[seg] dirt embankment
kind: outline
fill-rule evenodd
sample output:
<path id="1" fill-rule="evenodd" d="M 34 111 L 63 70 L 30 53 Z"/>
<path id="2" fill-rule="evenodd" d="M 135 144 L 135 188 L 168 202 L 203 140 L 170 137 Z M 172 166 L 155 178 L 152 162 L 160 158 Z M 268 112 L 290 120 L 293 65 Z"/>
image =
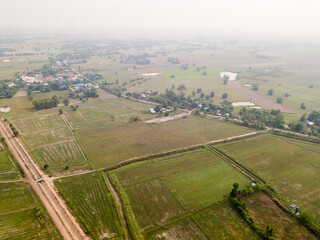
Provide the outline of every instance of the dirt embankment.
<path id="1" fill-rule="evenodd" d="M 170 121 L 178 119 L 185 118 L 190 114 L 188 113 L 182 113 L 177 115 L 164 117 L 156 118 L 149 120 L 145 121 L 146 123 L 151 124 L 157 124 Z"/>
<path id="2" fill-rule="evenodd" d="M 296 114 L 296 112 L 280 104 L 276 103 L 271 100 L 252 91 L 241 85 L 239 81 L 230 81 L 229 80 L 228 85 L 240 93 L 248 98 L 257 105 L 264 109 L 269 110 L 275 109 L 276 110 L 280 110 L 280 111 L 285 113 Z"/>

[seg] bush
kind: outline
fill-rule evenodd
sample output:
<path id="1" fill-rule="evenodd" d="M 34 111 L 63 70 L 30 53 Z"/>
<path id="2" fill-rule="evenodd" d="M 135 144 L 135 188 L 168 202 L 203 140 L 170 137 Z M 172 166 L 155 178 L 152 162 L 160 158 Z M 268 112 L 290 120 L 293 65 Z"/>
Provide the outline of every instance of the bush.
<path id="1" fill-rule="evenodd" d="M 13 134 L 16 138 L 19 134 L 20 133 L 16 130 L 13 130 Z"/>
<path id="2" fill-rule="evenodd" d="M 228 98 L 228 94 L 226 93 L 225 92 L 222 96 L 223 99 L 227 99 Z"/>
<path id="3" fill-rule="evenodd" d="M 135 122 L 139 120 L 139 117 L 135 116 L 136 117 L 130 117 L 130 122 Z"/>

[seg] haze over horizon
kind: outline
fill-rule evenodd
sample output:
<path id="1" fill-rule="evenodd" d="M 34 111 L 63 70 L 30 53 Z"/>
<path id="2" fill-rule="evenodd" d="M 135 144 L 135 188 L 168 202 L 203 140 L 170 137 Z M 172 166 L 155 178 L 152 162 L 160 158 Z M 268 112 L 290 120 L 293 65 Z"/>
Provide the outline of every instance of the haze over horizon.
<path id="1" fill-rule="evenodd" d="M 0 28 L 3 32 L 28 30 L 29 29 L 40 31 L 68 31 L 80 33 L 99 33 L 107 31 L 122 33 L 154 33 L 159 32 L 197 34 L 238 35 L 275 36 L 320 37 L 320 16 L 318 12 L 320 8 L 320 1 L 312 0 L 301 1 L 249 0 L 238 1 L 232 0 L 224 1 L 220 0 L 216 1 L 200 0 L 196 1 L 184 0 L 168 1 L 170 0 L 157 1 L 139 0 L 135 1 L 125 0 L 113 1 L 91 0 L 45 1 L 37 0 L 21 1 L 17 0 L 5 1 L 1 0 L 0 21 Z"/>

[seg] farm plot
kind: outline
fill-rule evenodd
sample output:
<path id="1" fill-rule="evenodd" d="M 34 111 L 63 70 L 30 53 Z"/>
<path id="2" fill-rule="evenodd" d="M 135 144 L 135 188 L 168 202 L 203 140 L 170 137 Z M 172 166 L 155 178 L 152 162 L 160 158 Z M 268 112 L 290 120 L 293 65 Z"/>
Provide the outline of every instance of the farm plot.
<path id="1" fill-rule="evenodd" d="M 269 198 L 265 194 L 261 193 L 255 193 L 245 198 L 245 202 L 248 208 L 251 215 L 255 220 L 257 224 L 261 229 L 265 229 L 269 226 L 274 228 L 275 232 L 274 235 L 280 239 L 302 239 L 308 240 L 317 239 L 308 229 L 303 226 L 295 219 L 286 213 L 281 209 Z"/>
<path id="2" fill-rule="evenodd" d="M 205 240 L 209 239 L 206 235 L 196 224 L 192 219 L 187 218 L 180 221 L 165 228 L 162 228 L 150 233 L 146 234 L 146 240 L 150 240 L 181 239 L 190 240 Z"/>
<path id="3" fill-rule="evenodd" d="M 28 210 L 9 213 L 7 214 L 0 214 L 0 239 L 5 240 L 18 240 L 22 239 L 26 240 L 51 239 L 62 239 L 57 232 L 50 233 L 47 228 L 36 215 L 35 209 L 28 209 Z M 51 232 L 54 229 L 50 229 Z"/>
<path id="4" fill-rule="evenodd" d="M 55 184 L 74 214 L 87 234 L 93 239 L 122 239 L 123 230 L 115 205 L 113 198 L 106 185 L 103 173 L 99 172 L 89 173 L 89 174 L 59 179 L 55 181 Z"/>
<path id="5" fill-rule="evenodd" d="M 7 150 L 7 146 L 3 143 L 1 143 L 0 149 L 0 180 L 12 180 L 19 179 L 20 175 L 16 167 L 17 166 L 18 166 L 15 160 L 8 149 Z"/>
<path id="6" fill-rule="evenodd" d="M 320 223 L 320 175 L 320 145 L 271 135 L 263 135 L 257 137 L 226 144 L 218 146 L 220 149 L 231 155 L 235 159 L 244 165 L 250 168 L 272 184 L 278 192 L 291 201 L 305 208 L 313 214 Z"/>
<path id="7" fill-rule="evenodd" d="M 27 184 L 19 182 L 15 183 L 0 183 L 0 239 L 24 239 L 28 240 L 37 239 L 63 239 L 55 228 L 44 209 L 37 202 L 33 197 Z"/>
<path id="8" fill-rule="evenodd" d="M 14 98 L 6 99 L 1 99 L 0 102 L 0 107 L 4 107 L 6 106 L 11 108 L 10 112 L 8 113 L 2 113 L 2 115 L 11 119 L 23 118 L 32 117 L 34 116 L 35 109 L 33 109 L 33 105 L 31 101 L 30 101 L 28 97 L 18 97 Z"/>
<path id="9" fill-rule="evenodd" d="M 138 223 L 139 222 L 142 229 L 145 230 L 164 224 L 166 222 L 186 213 L 184 209 L 169 191 L 160 179 L 151 179 L 151 180 L 143 182 L 133 185 L 127 187 L 126 191 L 130 200 L 133 210 L 136 214 Z"/>
<path id="10" fill-rule="evenodd" d="M 65 124 L 63 120 L 60 115 L 56 114 L 51 114 L 53 115 L 38 116 L 38 117 L 19 119 L 14 121 L 14 123 L 19 131 L 22 133 L 26 133 L 33 132 L 50 129 L 59 127 L 64 125 Z"/>
<path id="11" fill-rule="evenodd" d="M 121 161 L 134 157 L 139 157 L 162 152 L 206 142 L 220 139 L 251 132 L 252 130 L 221 121 L 190 116 L 186 119 L 181 119 L 174 121 L 167 122 L 159 124 L 148 124 L 141 122 L 128 123 L 110 126 L 77 130 L 76 134 L 79 140 L 80 145 L 89 159 L 91 164 L 96 168 L 111 166 Z"/>
<path id="12" fill-rule="evenodd" d="M 67 119 L 70 124 L 73 124 L 85 122 L 86 120 L 80 112 L 81 111 L 71 111 L 64 113 L 64 115 Z"/>
<path id="13" fill-rule="evenodd" d="M 71 131 L 66 127 L 62 127 L 64 128 L 50 129 L 39 132 L 25 134 L 22 136 L 25 143 L 31 148 L 38 147 L 42 145 L 53 143 L 55 142 L 68 140 L 73 139 L 73 135 Z"/>
<path id="14" fill-rule="evenodd" d="M 102 119 L 106 120 L 107 119 L 113 118 L 114 121 L 119 122 L 128 121 L 131 116 L 139 116 L 141 117 L 146 116 L 150 116 L 143 113 L 143 112 L 148 110 L 151 106 L 144 104 L 135 102 L 121 98 L 114 99 L 97 99 L 89 101 L 85 103 L 81 104 L 79 108 L 83 116 L 90 121 L 102 120 Z"/>
<path id="15" fill-rule="evenodd" d="M 0 183 L 0 196 L 1 194 L 0 203 L 0 214 L 1 214 L 19 209 L 21 209 L 33 207 L 34 203 L 34 202 L 33 198 L 28 189 L 24 183 L 17 182 L 15 183 Z"/>
<path id="16" fill-rule="evenodd" d="M 195 214 L 194 219 L 208 235 L 212 239 L 241 239 L 245 240 L 254 239 L 260 239 L 256 234 L 250 227 L 242 218 L 232 207 L 227 200 L 219 203 L 215 204 L 208 209 Z"/>
<path id="17" fill-rule="evenodd" d="M 147 232 L 150 227 L 160 227 L 173 221 L 176 217 L 180 217 L 186 214 L 198 211 L 222 200 L 230 191 L 230 187 L 234 182 L 238 182 L 241 186 L 245 186 L 250 183 L 250 179 L 238 171 L 226 162 L 207 149 L 201 149 L 193 151 L 179 154 L 171 156 L 139 163 L 132 164 L 110 172 L 112 180 L 115 177 L 120 182 L 115 184 L 120 184 L 128 196 L 131 207 L 139 226 Z"/>
<path id="18" fill-rule="evenodd" d="M 61 99 L 62 98 L 68 98 L 69 91 L 67 90 L 63 91 L 54 91 L 43 93 L 38 93 L 34 95 L 34 99 L 38 100 L 40 99 L 53 98 L 51 97 L 56 96 Z"/>
<path id="19" fill-rule="evenodd" d="M 44 166 L 46 163 L 51 168 L 55 169 L 68 166 L 69 167 L 84 167 L 84 168 L 88 167 L 87 162 L 75 140 L 67 140 L 69 141 L 60 142 L 46 145 L 32 150 L 32 153 L 40 166 Z"/>

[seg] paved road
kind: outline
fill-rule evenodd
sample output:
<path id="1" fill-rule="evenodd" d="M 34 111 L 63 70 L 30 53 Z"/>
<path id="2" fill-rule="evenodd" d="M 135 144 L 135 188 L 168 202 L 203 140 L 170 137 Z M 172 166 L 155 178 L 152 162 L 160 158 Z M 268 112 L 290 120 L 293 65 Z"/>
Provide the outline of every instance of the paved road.
<path id="1" fill-rule="evenodd" d="M 65 203 L 57 193 L 53 186 L 53 184 L 45 174 L 41 170 L 30 156 L 21 142 L 15 137 L 14 137 L 8 124 L 1 118 L 0 121 L 0 134 L 4 137 L 7 144 L 10 150 L 18 162 L 25 173 L 26 178 L 25 179 L 32 187 L 36 193 L 39 197 L 50 216 L 64 238 L 64 239 L 68 240 L 89 239 L 84 233 L 76 220 L 72 215 L 68 209 Z"/>

